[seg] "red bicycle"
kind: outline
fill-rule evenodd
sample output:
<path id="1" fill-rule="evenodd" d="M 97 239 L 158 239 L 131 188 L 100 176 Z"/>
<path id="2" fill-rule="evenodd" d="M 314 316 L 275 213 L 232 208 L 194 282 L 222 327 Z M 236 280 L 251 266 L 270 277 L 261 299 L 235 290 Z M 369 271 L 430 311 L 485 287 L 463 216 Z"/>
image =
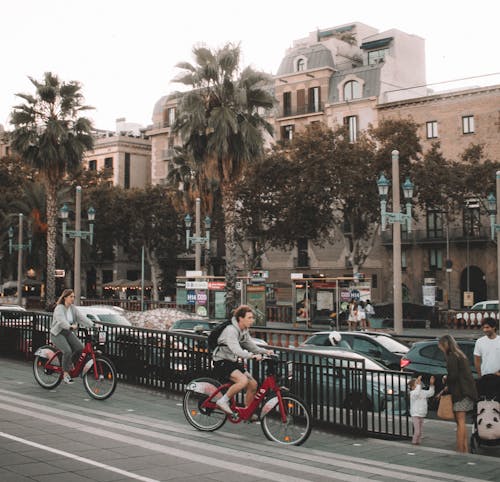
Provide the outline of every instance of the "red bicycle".
<path id="1" fill-rule="evenodd" d="M 99 400 L 104 400 L 111 396 L 116 388 L 117 382 L 116 370 L 112 362 L 101 353 L 97 348 L 97 343 L 104 343 L 106 332 L 100 331 L 97 338 L 86 332 L 84 349 L 74 367 L 69 373 L 73 379 L 81 374 L 84 386 L 89 395 L 93 398 Z M 53 345 L 44 345 L 36 350 L 34 360 L 33 369 L 35 379 L 41 387 L 48 389 L 52 389 L 58 386 L 61 382 L 63 378 L 62 359 L 62 352 Z"/>
<path id="2" fill-rule="evenodd" d="M 260 408 L 259 418 L 263 432 L 269 440 L 286 445 L 300 445 L 306 441 L 311 432 L 311 416 L 308 407 L 296 396 L 288 393 L 288 388 L 278 385 L 277 357 L 264 355 L 263 359 L 267 364 L 267 376 L 257 390 L 255 398 L 248 407 L 242 407 L 237 405 L 233 397 L 230 401 L 230 406 L 233 412 L 233 416 L 225 414 L 215 403 L 231 385 L 231 383 L 222 384 L 215 379 L 207 378 L 195 379 L 188 383 L 183 402 L 184 413 L 189 423 L 200 431 L 214 431 L 222 427 L 227 419 L 232 423 L 238 423 L 251 420 L 253 414 Z M 288 368 L 288 379 L 292 377 L 292 365 L 289 361 Z"/>

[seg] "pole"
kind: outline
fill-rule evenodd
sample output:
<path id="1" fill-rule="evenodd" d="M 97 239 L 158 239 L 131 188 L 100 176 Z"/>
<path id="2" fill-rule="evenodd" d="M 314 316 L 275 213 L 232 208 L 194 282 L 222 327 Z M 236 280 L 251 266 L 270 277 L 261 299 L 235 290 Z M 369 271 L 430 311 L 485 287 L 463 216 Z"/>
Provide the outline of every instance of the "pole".
<path id="1" fill-rule="evenodd" d="M 23 219 L 23 214 L 19 212 L 18 242 L 18 261 L 17 284 L 17 304 L 22 306 L 22 293 L 23 285 L 22 281 L 23 275 Z"/>
<path id="2" fill-rule="evenodd" d="M 81 294 L 81 190 L 81 186 L 76 186 L 76 202 L 75 225 L 75 238 L 74 261 L 74 282 L 75 304 L 80 306 Z"/>
<path id="3" fill-rule="evenodd" d="M 201 245 L 199 242 L 201 235 L 201 211 L 200 206 L 201 202 L 200 198 L 196 198 L 195 222 L 195 238 L 199 241 L 195 243 L 195 271 L 201 271 Z"/>
<path id="4" fill-rule="evenodd" d="M 450 269 L 447 265 L 446 267 L 447 271 L 447 305 L 449 311 L 451 308 L 451 274 Z M 446 255 L 447 263 L 450 259 L 450 255 L 449 232 L 449 221 L 448 214 L 447 212 L 446 225 Z"/>
<path id="5" fill-rule="evenodd" d="M 394 329 L 396 334 L 401 335 L 403 330 L 402 288 L 401 255 L 401 231 L 400 222 L 393 222 L 393 280 L 394 284 L 393 288 L 394 296 Z M 400 192 L 399 169 L 399 152 L 396 150 L 392 150 L 392 171 L 393 193 L 393 213 L 400 214 Z"/>
<path id="6" fill-rule="evenodd" d="M 145 250 L 144 245 L 142 245 L 141 254 L 141 311 L 144 311 L 144 290 L 145 264 Z"/>
<path id="7" fill-rule="evenodd" d="M 500 225 L 500 171 L 496 171 L 496 200 L 497 204 L 496 223 Z M 497 246 L 497 286 L 498 298 L 500 301 L 500 243 L 498 237 L 498 233 L 496 238 Z M 499 315 L 496 320 L 500 320 L 500 310 Z M 496 232 L 496 226 L 495 229 Z"/>

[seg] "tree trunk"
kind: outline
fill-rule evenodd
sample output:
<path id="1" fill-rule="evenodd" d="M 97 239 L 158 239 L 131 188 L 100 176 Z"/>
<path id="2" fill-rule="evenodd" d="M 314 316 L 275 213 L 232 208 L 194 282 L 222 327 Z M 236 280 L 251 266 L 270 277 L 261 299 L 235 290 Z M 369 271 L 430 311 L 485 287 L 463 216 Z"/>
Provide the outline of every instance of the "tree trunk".
<path id="1" fill-rule="evenodd" d="M 224 219 L 225 239 L 225 253 L 226 267 L 225 271 L 226 293 L 226 312 L 229 316 L 237 306 L 238 298 L 236 290 L 237 272 L 236 260 L 237 244 L 235 237 L 235 225 L 236 221 L 235 204 L 235 197 L 232 189 L 225 189 L 222 193 L 222 202 Z"/>
<path id="2" fill-rule="evenodd" d="M 145 248 L 145 252 L 146 258 L 150 267 L 151 274 L 152 288 L 152 301 L 159 301 L 158 288 L 159 283 L 158 280 L 160 269 L 155 255 L 147 248 Z"/>
<path id="3" fill-rule="evenodd" d="M 46 204 L 47 230 L 47 263 L 46 280 L 45 303 L 46 307 L 50 306 L 56 301 L 55 284 L 56 254 L 57 240 L 57 222 L 58 218 L 57 199 L 57 187 L 51 184 L 47 183 L 46 188 L 47 197 Z"/>

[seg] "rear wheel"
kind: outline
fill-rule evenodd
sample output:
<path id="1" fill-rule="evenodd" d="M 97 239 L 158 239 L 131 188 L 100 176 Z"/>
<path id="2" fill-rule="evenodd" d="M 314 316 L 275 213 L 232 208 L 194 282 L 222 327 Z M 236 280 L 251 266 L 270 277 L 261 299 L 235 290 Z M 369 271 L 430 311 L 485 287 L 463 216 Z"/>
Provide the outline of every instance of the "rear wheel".
<path id="1" fill-rule="evenodd" d="M 93 365 L 83 377 L 84 387 L 91 397 L 98 400 L 102 400 L 106 399 L 112 395 L 117 385 L 116 370 L 112 362 L 104 357 L 100 356 L 96 358 L 96 367 L 98 375 L 96 379 L 94 367 Z"/>
<path id="2" fill-rule="evenodd" d="M 51 361 L 51 365 L 61 367 L 61 354 L 59 353 L 56 357 L 39 355 L 36 355 L 34 359 L 33 366 L 34 378 L 40 386 L 46 389 L 52 389 L 58 386 L 62 380 L 62 371 L 56 371 L 52 369 L 47 369 L 46 365 L 49 360 Z M 50 353 L 55 353 L 54 347 L 48 345 L 39 348 L 40 351 L 47 350 L 47 355 Z"/>
<path id="3" fill-rule="evenodd" d="M 282 396 L 284 408 L 286 413 L 286 422 L 282 421 L 279 403 L 268 413 L 263 418 L 261 422 L 262 429 L 265 435 L 270 440 L 285 445 L 301 445 L 307 440 L 311 432 L 311 416 L 309 410 L 303 401 L 292 395 Z"/>
<path id="4" fill-rule="evenodd" d="M 226 414 L 217 410 L 209 409 L 202 406 L 202 405 L 209 397 L 209 395 L 204 393 L 200 393 L 196 391 L 187 389 L 184 396 L 183 403 L 183 409 L 186 419 L 192 426 L 201 431 L 205 431 L 209 432 L 214 431 L 222 427 L 226 421 Z M 203 382 L 213 385 L 214 390 L 220 386 L 220 383 L 216 380 L 208 378 L 193 380 L 198 383 Z M 186 384 L 189 388 L 190 383 Z"/>

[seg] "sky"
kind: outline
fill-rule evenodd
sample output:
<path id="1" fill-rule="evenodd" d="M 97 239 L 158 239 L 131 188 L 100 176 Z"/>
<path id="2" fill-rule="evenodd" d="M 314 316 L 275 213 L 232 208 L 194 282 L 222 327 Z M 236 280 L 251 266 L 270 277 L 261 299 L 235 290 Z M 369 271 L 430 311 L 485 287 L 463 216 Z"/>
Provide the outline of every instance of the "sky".
<path id="1" fill-rule="evenodd" d="M 154 104 L 162 96 L 180 88 L 172 80 L 178 72 L 174 66 L 180 61 L 192 61 L 192 47 L 203 43 L 212 49 L 229 42 L 239 42 L 242 50 L 242 63 L 275 75 L 287 48 L 296 40 L 307 36 L 311 32 L 356 21 L 362 22 L 383 31 L 393 28 L 424 38 L 426 42 L 426 62 L 427 82 L 432 83 L 500 72 L 500 56 L 498 50 L 498 2 L 494 0 L 476 0 L 472 3 L 449 0 L 422 0 L 415 2 L 400 0 L 359 0 L 355 2 L 341 2 L 334 0 L 279 1 L 195 0 L 180 2 L 161 0 L 6 0 L 0 9 L 0 40 L 2 55 L 2 71 L 0 77 L 0 122 L 7 130 L 9 115 L 13 106 L 20 102 L 15 93 L 34 93 L 34 88 L 27 77 L 42 79 L 44 72 L 51 71 L 65 81 L 78 80 L 81 84 L 86 103 L 96 108 L 86 114 L 94 121 L 95 128 L 114 130 L 116 118 L 123 118 L 145 126 L 150 125 Z"/>

